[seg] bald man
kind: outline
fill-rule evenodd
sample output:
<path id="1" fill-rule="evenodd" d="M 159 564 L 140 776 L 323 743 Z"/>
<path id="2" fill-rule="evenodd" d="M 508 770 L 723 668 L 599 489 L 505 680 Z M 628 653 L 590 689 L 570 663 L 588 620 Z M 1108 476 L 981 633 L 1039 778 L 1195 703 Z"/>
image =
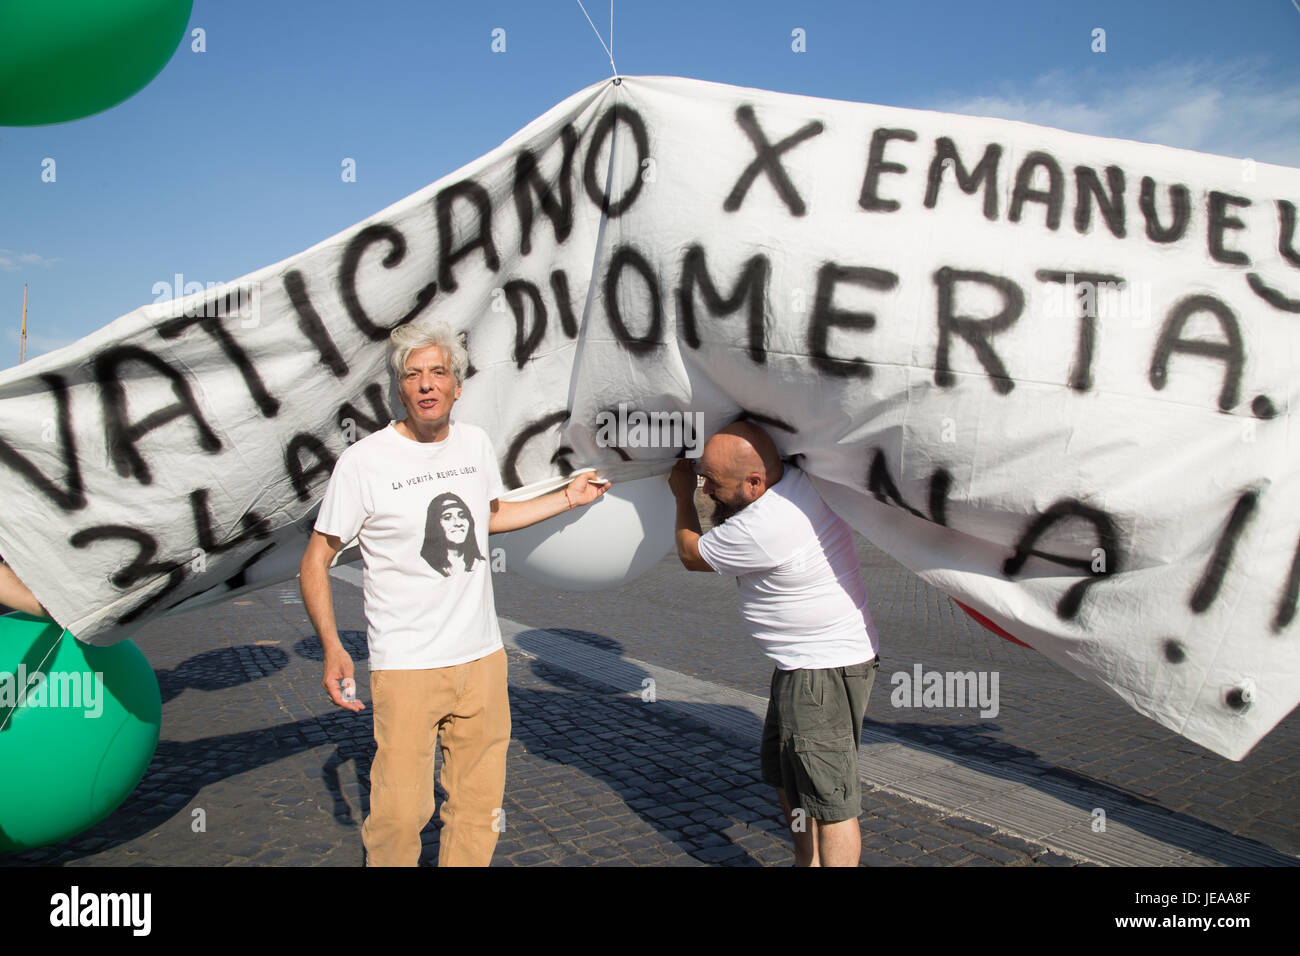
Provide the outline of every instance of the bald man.
<path id="1" fill-rule="evenodd" d="M 797 866 L 857 866 L 861 851 L 861 792 L 857 762 L 861 725 L 875 674 L 878 641 L 866 603 L 867 598 L 851 528 L 825 505 L 805 473 L 782 461 L 771 438 L 759 427 L 740 421 L 721 430 L 706 443 L 698 465 L 704 492 L 716 503 L 715 528 L 702 536 L 694 502 L 697 481 L 689 460 L 678 461 L 668 479 L 677 501 L 676 542 L 679 558 L 688 570 L 717 572 L 738 578 L 742 615 L 751 634 L 775 664 L 761 750 L 763 779 L 777 788 L 778 799 L 792 833 Z"/>

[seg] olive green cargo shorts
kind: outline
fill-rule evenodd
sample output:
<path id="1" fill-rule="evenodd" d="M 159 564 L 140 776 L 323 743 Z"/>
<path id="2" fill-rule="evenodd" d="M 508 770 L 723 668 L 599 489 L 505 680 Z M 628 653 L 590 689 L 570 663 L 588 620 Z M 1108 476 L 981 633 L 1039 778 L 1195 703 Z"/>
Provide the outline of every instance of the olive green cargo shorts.
<path id="1" fill-rule="evenodd" d="M 857 754 L 863 718 L 879 662 L 875 660 L 838 668 L 818 669 L 774 670 L 760 753 L 763 781 L 785 790 L 791 809 L 802 808 L 810 818 L 829 823 L 858 817 L 862 806 Z"/>

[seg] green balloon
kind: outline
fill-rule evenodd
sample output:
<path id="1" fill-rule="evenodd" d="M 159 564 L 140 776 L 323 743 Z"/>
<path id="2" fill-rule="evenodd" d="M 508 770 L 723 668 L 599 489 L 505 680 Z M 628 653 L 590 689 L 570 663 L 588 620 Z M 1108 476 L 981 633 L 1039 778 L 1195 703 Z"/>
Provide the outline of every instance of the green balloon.
<path id="1" fill-rule="evenodd" d="M 129 639 L 107 647 L 84 645 L 51 621 L 15 612 L 0 617 L 0 852 L 27 849 L 61 841 L 89 828 L 112 813 L 135 788 L 151 762 L 160 736 L 161 695 L 153 669 L 141 651 Z"/>
<path id="2" fill-rule="evenodd" d="M 117 105 L 146 86 L 166 66 L 191 17 L 192 0 L 5 0 L 0 3 L 0 125 L 21 126 L 61 123 L 85 117 Z"/>

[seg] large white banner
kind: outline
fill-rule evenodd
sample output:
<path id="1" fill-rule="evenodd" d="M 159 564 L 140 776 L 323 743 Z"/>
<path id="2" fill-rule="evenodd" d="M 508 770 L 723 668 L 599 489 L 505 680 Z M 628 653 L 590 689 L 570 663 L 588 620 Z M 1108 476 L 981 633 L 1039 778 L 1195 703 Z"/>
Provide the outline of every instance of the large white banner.
<path id="1" fill-rule="evenodd" d="M 492 152 L 338 236 L 217 290 L 139 308 L 78 343 L 0 375 L 0 551 L 63 625 L 88 642 L 110 643 L 162 611 L 292 575 L 337 454 L 390 419 L 384 338 L 394 324 L 433 314 L 465 334 L 473 366 L 456 412 L 494 435 L 507 485 L 522 487 L 592 464 L 619 480 L 664 471 L 681 450 L 642 440 L 611 448 L 601 412 L 685 412 L 709 433 L 743 414 L 764 425 L 856 528 L 907 566 L 1070 671 L 1108 687 L 1138 710 L 1218 753 L 1237 759 L 1296 705 L 1300 679 L 1296 610 L 1300 573 L 1300 450 L 1294 415 L 1300 385 L 1300 252 L 1295 231 L 1300 171 L 1009 122 L 807 98 L 678 79 L 625 77 L 578 92 Z"/>

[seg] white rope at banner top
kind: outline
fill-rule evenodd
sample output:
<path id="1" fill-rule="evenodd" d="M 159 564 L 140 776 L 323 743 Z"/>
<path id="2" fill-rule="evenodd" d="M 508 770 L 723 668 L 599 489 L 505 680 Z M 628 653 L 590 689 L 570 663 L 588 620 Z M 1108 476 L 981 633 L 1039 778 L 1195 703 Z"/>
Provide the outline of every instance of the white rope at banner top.
<path id="1" fill-rule="evenodd" d="M 614 2 L 611 0 L 610 11 L 610 29 L 611 35 L 610 44 L 607 46 L 598 31 L 582 3 L 582 0 L 577 0 L 579 6 L 591 27 L 596 34 L 601 45 L 608 56 L 610 61 L 614 76 L 618 75 L 613 53 L 613 10 Z"/>

